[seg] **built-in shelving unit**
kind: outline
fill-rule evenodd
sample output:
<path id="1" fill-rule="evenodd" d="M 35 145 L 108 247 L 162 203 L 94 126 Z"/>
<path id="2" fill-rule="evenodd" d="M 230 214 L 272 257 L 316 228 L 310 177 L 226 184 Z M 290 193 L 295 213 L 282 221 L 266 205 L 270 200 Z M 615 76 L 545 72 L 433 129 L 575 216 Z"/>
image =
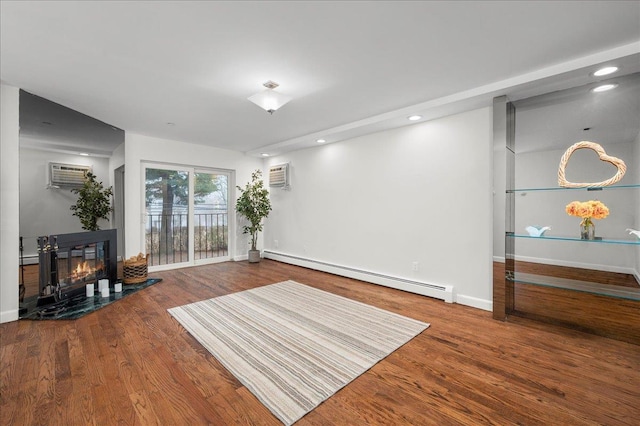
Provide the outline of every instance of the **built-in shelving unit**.
<path id="1" fill-rule="evenodd" d="M 549 240 L 572 241 L 591 244 L 591 243 L 610 244 L 640 245 L 640 239 L 634 237 L 633 239 L 611 239 L 604 237 L 597 237 L 593 240 L 586 240 L 579 238 L 567 236 L 559 236 L 545 235 L 537 237 L 524 234 L 507 234 L 507 238 L 524 238 L 542 240 Z"/>
<path id="2" fill-rule="evenodd" d="M 640 300 L 640 285 L 635 289 L 609 285 L 602 283 L 541 275 L 519 272 L 517 266 L 515 245 L 512 240 L 523 239 L 537 241 L 533 244 L 551 245 L 559 241 L 575 244 L 633 246 L 640 247 L 640 239 L 631 234 L 622 238 L 615 238 L 606 236 L 599 236 L 592 240 L 582 239 L 578 236 L 562 235 L 552 235 L 553 230 L 549 230 L 544 235 L 535 236 L 507 231 L 505 236 L 507 241 L 506 245 L 508 249 L 507 256 L 515 260 L 508 265 L 505 272 L 507 285 L 518 283 L 571 290 L 624 299 L 635 300 Z M 586 193 L 596 191 L 640 191 L 640 184 L 627 184 L 606 187 L 588 188 L 573 188 L 555 187 L 516 189 L 506 190 L 507 195 L 512 194 L 540 193 L 547 191 L 581 191 Z M 549 206 L 558 212 L 562 211 L 564 206 Z M 515 207 L 511 212 L 515 215 L 517 210 Z M 511 310 L 516 310 L 515 301 Z M 593 193 L 586 196 L 592 198 Z"/>
<path id="3" fill-rule="evenodd" d="M 640 184 L 629 184 L 627 185 L 613 185 L 605 187 L 588 187 L 578 188 L 556 187 L 527 188 L 521 188 L 507 189 L 506 192 L 509 193 L 534 192 L 545 191 L 585 191 L 589 192 L 598 191 L 609 191 L 621 189 L 636 189 L 640 188 Z"/>
<path id="4" fill-rule="evenodd" d="M 638 227 L 640 188 L 640 173 L 635 156 L 640 148 L 629 140 L 622 151 L 628 167 L 626 176 L 617 184 L 611 186 L 571 188 L 554 185 L 557 178 L 557 167 L 564 149 L 581 140 L 597 141 L 606 149 L 616 150 L 619 136 L 612 131 L 624 125 L 619 116 L 607 117 L 606 99 L 592 97 L 587 87 L 577 87 L 511 103 L 506 97 L 494 98 L 494 154 L 504 152 L 505 166 L 505 230 L 504 277 L 494 277 L 493 318 L 505 321 L 512 315 L 564 325 L 612 338 L 640 344 L 640 282 L 639 269 L 640 239 L 625 229 Z M 596 221 L 596 239 L 581 239 L 579 227 L 580 218 L 567 215 L 566 208 L 572 201 L 601 200 L 610 210 L 609 217 Z M 604 180 L 605 169 L 600 170 L 582 150 L 569 175 L 578 183 Z M 625 75 L 631 93 L 637 93 L 640 87 L 640 74 Z M 541 236 L 529 235 L 526 229 L 530 226 L 550 228 Z M 609 133 L 584 133 L 592 123 L 598 123 L 601 130 L 609 126 Z M 566 146 L 551 148 L 550 140 L 566 140 Z M 550 119 L 558 111 L 566 112 L 566 120 Z M 628 134 L 637 134 L 637 124 L 629 123 Z M 501 271 L 503 267 L 494 265 L 494 271 Z M 570 102 L 573 110 L 563 109 Z M 540 147 L 534 148 L 539 139 Z"/>
<path id="5" fill-rule="evenodd" d="M 640 301 L 640 287 L 636 288 L 624 287 L 571 279 L 534 274 L 519 272 L 514 272 L 516 273 L 507 275 L 506 279 L 511 282 L 571 290 L 587 293 L 624 299 Z"/>

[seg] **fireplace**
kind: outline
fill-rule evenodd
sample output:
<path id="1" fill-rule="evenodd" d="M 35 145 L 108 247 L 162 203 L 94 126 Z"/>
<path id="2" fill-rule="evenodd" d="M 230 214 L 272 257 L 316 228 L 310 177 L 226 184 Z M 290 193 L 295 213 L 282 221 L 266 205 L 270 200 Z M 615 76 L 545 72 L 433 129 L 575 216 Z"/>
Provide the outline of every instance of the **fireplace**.
<path id="1" fill-rule="evenodd" d="M 116 230 L 101 230 L 96 231 L 43 236 L 38 238 L 40 290 L 37 306 L 43 306 L 62 301 L 73 297 L 84 292 L 86 284 L 93 284 L 102 279 L 108 279 L 111 288 L 117 280 L 117 243 Z"/>

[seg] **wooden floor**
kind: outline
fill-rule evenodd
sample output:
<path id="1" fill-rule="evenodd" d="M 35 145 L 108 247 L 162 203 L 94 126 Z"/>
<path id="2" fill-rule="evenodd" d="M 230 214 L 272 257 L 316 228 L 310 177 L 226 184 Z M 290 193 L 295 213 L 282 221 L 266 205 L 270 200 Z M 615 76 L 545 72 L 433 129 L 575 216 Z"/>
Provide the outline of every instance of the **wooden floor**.
<path id="1" fill-rule="evenodd" d="M 0 425 L 221 425 L 234 424 L 279 425 L 279 421 L 179 325 L 167 313 L 166 308 L 290 279 L 430 323 L 431 327 L 373 367 L 300 420 L 296 425 L 352 425 L 356 424 L 413 425 L 495 424 L 500 425 L 637 425 L 640 414 L 640 346 L 520 318 L 504 322 L 493 320 L 490 312 L 484 311 L 267 260 L 255 265 L 237 261 L 152 274 L 164 281 L 75 321 L 19 321 L 0 325 Z"/>

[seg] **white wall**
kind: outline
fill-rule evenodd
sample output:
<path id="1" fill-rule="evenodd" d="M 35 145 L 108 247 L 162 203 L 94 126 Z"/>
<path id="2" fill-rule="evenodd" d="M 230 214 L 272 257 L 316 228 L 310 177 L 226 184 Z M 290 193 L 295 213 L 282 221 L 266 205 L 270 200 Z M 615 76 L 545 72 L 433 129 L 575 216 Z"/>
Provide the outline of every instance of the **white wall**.
<path id="1" fill-rule="evenodd" d="M 113 152 L 109 160 L 108 165 L 109 169 L 108 173 L 109 177 L 109 187 L 114 185 L 113 178 L 114 180 L 114 170 L 125 164 L 125 144 L 123 143 L 117 147 Z"/>
<path id="2" fill-rule="evenodd" d="M 19 241 L 19 89 L 5 84 L 0 84 L 0 322 L 17 321 L 19 308 L 18 295 L 19 273 L 18 275 L 19 255 L 18 245 Z"/>
<path id="3" fill-rule="evenodd" d="M 125 147 L 124 140 L 113 152 L 109 160 L 109 172 L 110 184 L 113 188 L 113 210 L 111 228 L 117 229 L 117 250 L 119 259 L 124 257 L 124 239 L 123 232 L 125 232 L 124 223 L 124 214 L 121 214 L 122 209 L 124 209 L 124 192 L 116 185 L 115 176 L 115 170 L 125 165 Z"/>
<path id="4" fill-rule="evenodd" d="M 457 301 L 490 310 L 492 306 L 492 133 L 491 107 L 476 110 L 406 127 L 377 133 L 342 142 L 294 152 L 269 159 L 266 166 L 287 162 L 291 163 L 292 186 L 290 191 L 275 189 L 271 191 L 273 210 L 265 225 L 265 248 L 278 252 L 310 259 L 428 283 L 454 286 Z M 413 271 L 412 262 L 419 262 L 419 271 Z"/>
<path id="5" fill-rule="evenodd" d="M 109 187 L 111 180 L 109 173 L 109 158 L 91 157 L 25 148 L 20 148 L 20 234 L 23 238 L 24 252 L 25 257 L 37 257 L 37 237 L 45 235 L 83 232 L 82 225 L 79 218 L 73 215 L 70 206 L 76 203 L 78 195 L 73 193 L 67 188 L 46 188 L 49 177 L 48 162 L 55 162 L 78 165 L 91 165 L 98 181 L 102 181 L 105 187 Z M 102 229 L 111 229 L 111 223 L 102 219 L 99 224 Z"/>
<path id="6" fill-rule="evenodd" d="M 262 168 L 262 160 L 257 158 L 249 157 L 239 152 L 134 134 L 127 132 L 125 136 L 125 203 L 126 207 L 125 258 L 132 256 L 145 251 L 142 238 L 144 226 L 142 222 L 143 214 L 143 182 L 141 169 L 143 162 L 153 162 L 189 166 L 223 169 L 233 171 L 235 176 L 235 182 L 230 183 L 230 200 L 235 200 L 237 196 L 235 188 L 236 183 L 242 186 L 249 180 L 253 171 Z M 248 249 L 246 235 L 236 235 L 237 243 L 231 240 L 230 253 L 232 258 L 239 258 L 246 257 Z"/>
<path id="7" fill-rule="evenodd" d="M 520 192 L 516 194 L 516 233 L 527 234 L 524 228 L 529 225 L 549 226 L 553 228 L 544 235 L 551 236 L 566 236 L 579 238 L 579 224 L 582 219 L 567 215 L 564 207 L 572 201 L 587 201 L 593 199 L 599 200 L 609 207 L 611 213 L 607 218 L 595 221 L 596 235 L 612 239 L 628 239 L 629 235 L 624 229 L 633 227 L 638 217 L 637 201 L 638 190 L 614 190 L 592 191 L 581 190 L 569 191 L 541 191 Z M 539 241 L 527 239 L 516 239 L 516 252 L 519 259 L 537 262 L 629 273 L 634 273 L 637 252 L 631 247 L 623 245 L 601 244 L 577 244 L 570 242 L 552 241 L 541 245 Z M 557 174 L 559 162 L 565 150 L 559 150 L 518 153 L 516 157 L 516 188 L 557 187 Z M 597 182 L 605 180 L 614 175 L 616 171 L 615 167 L 600 161 L 592 150 L 581 149 L 574 152 L 566 169 L 566 177 L 571 182 Z M 633 144 L 615 143 L 602 146 L 608 154 L 623 159 L 630 167 L 619 185 L 638 183 L 635 167 Z"/>

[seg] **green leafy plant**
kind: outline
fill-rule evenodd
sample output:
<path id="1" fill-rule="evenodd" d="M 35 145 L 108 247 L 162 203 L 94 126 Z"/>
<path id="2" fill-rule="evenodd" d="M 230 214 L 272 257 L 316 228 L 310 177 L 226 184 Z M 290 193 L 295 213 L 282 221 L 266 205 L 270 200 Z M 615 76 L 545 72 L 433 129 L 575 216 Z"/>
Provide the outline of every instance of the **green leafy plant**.
<path id="1" fill-rule="evenodd" d="M 78 195 L 78 199 L 75 205 L 71 205 L 70 209 L 74 211 L 73 215 L 79 217 L 83 229 L 91 231 L 101 230 L 98 224 L 99 219 L 109 220 L 108 216 L 113 210 L 111 203 L 111 198 L 113 194 L 112 187 L 104 188 L 102 182 L 96 181 L 96 176 L 90 172 L 86 172 L 85 181 L 82 187 L 73 189 L 70 191 Z"/>
<path id="2" fill-rule="evenodd" d="M 252 173 L 252 178 L 251 182 L 247 183 L 244 189 L 239 186 L 236 187 L 241 193 L 236 204 L 236 212 L 243 216 L 248 220 L 249 224 L 243 227 L 243 234 L 251 234 L 251 250 L 256 250 L 257 238 L 258 232 L 261 232 L 263 228 L 262 220 L 267 217 L 272 208 L 269 197 L 269 192 L 265 187 L 261 178 L 262 173 L 259 169 Z"/>

